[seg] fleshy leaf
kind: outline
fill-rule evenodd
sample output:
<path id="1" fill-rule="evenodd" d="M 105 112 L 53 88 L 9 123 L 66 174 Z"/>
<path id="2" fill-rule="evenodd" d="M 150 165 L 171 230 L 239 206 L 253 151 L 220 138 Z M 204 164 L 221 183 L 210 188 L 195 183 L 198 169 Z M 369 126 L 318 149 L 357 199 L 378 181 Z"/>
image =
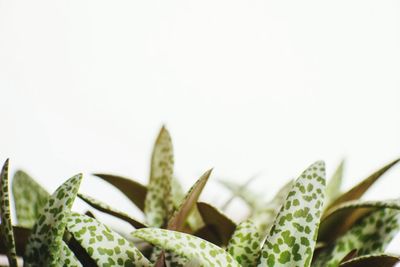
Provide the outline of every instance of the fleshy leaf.
<path id="1" fill-rule="evenodd" d="M 7 159 L 4 164 L 1 171 L 0 178 L 0 204 L 1 202 L 0 209 L 0 216 L 1 220 L 0 229 L 0 234 L 1 238 L 4 243 L 9 264 L 12 267 L 17 267 L 16 248 L 13 230 L 10 208 L 9 189 L 8 174 L 9 160 Z"/>
<path id="2" fill-rule="evenodd" d="M 228 243 L 232 235 L 236 228 L 236 224 L 228 217 L 216 208 L 209 204 L 202 202 L 197 202 L 197 206 L 200 213 L 206 226 L 217 236 L 221 243 L 221 246 L 226 246 Z"/>
<path id="3" fill-rule="evenodd" d="M 146 194 L 144 211 L 147 222 L 150 226 L 160 227 L 166 224 L 173 211 L 173 205 L 171 191 L 171 187 L 173 172 L 173 166 L 174 162 L 173 155 L 173 149 L 171 139 L 169 133 L 163 126 L 155 143 L 152 155 L 151 164 L 150 177 L 147 194 Z"/>
<path id="4" fill-rule="evenodd" d="M 43 209 L 43 211 L 33 228 L 27 246 L 24 259 L 26 266 L 53 266 L 58 262 L 62 247 L 62 240 L 67 220 L 69 213 L 78 191 L 82 177 L 82 175 L 78 174 L 68 180 L 63 184 L 49 197 L 48 201 Z"/>
<path id="5" fill-rule="evenodd" d="M 85 249 L 92 259 L 95 260 L 98 266 L 127 266 L 148 267 L 152 266 L 151 264 L 133 244 L 118 234 L 109 229 L 109 228 L 95 219 L 76 213 L 72 213 L 68 218 L 67 229 L 84 249 Z"/>
<path id="6" fill-rule="evenodd" d="M 18 225 L 28 228 L 32 228 L 35 223 L 39 217 L 41 212 L 47 201 L 50 195 L 49 193 L 32 178 L 26 173 L 20 170 L 15 173 L 12 183 L 12 188 L 14 200 L 15 204 L 16 214 Z"/>
<path id="7" fill-rule="evenodd" d="M 142 211 L 144 211 L 144 204 L 147 192 L 147 187 L 135 181 L 128 178 L 123 177 L 114 175 L 102 174 L 93 174 L 96 176 L 109 183 L 115 187 L 123 193 L 133 203 Z"/>
<path id="8" fill-rule="evenodd" d="M 328 182 L 326 188 L 326 205 L 328 205 L 331 203 L 340 196 L 341 190 L 340 192 L 343 178 L 344 160 L 342 160 L 336 169 L 332 177 Z"/>
<path id="9" fill-rule="evenodd" d="M 263 246 L 261 254 L 259 266 L 302 266 L 306 267 L 310 266 L 316 241 L 319 223 L 322 212 L 325 189 L 325 165 L 323 161 L 318 161 L 305 170 L 297 180 L 288 195 L 285 202 L 278 215 Z"/>
<path id="10" fill-rule="evenodd" d="M 376 209 L 383 208 L 400 209 L 400 199 L 393 199 L 395 200 L 375 201 L 367 201 L 357 200 L 346 202 L 342 204 L 337 206 L 329 211 L 321 220 L 318 237 L 318 241 L 328 243 L 334 240 L 343 234 L 353 226 L 355 222 L 369 213 Z"/>
<path id="11" fill-rule="evenodd" d="M 341 204 L 348 201 L 355 200 L 359 199 L 380 177 L 400 161 L 400 159 L 396 159 L 375 172 L 355 186 L 332 202 L 328 207 L 327 210 L 328 210 L 333 207 Z"/>
<path id="12" fill-rule="evenodd" d="M 123 220 L 127 222 L 136 228 L 140 228 L 147 227 L 146 225 L 135 219 L 123 212 L 119 211 L 104 203 L 89 196 L 80 193 L 79 192 L 78 197 L 94 208 L 100 211 L 108 214 Z"/>
<path id="13" fill-rule="evenodd" d="M 374 255 L 370 255 L 358 257 L 345 262 L 341 264 L 340 263 L 340 267 L 378 267 L 376 266 L 383 267 L 392 267 L 397 266 L 396 264 L 400 262 L 400 258 L 399 256 L 383 254 L 376 254 Z"/>
<path id="14" fill-rule="evenodd" d="M 192 187 L 186 195 L 181 204 L 170 220 L 167 227 L 170 230 L 181 231 L 184 229 L 184 225 L 189 215 L 193 210 L 194 207 L 196 207 L 196 204 L 203 189 L 207 182 L 212 170 L 208 170 L 208 171 L 204 173 Z"/>
<path id="15" fill-rule="evenodd" d="M 261 241 L 258 230 L 255 224 L 250 220 L 246 220 L 238 225 L 227 247 L 227 251 L 236 259 L 241 266 L 246 267 L 251 267 L 256 266 L 260 255 L 261 245 Z"/>
<path id="16" fill-rule="evenodd" d="M 199 262 L 199 266 L 207 267 L 210 266 L 218 266 L 225 267 L 229 266 L 234 267 L 240 267 L 240 265 L 235 261 L 231 255 L 221 248 L 200 238 L 187 234 L 179 232 L 154 228 L 145 228 L 136 230 L 132 234 L 133 236 L 144 240 L 167 251 L 169 251 L 185 257 L 190 260 L 196 258 Z"/>
<path id="17" fill-rule="evenodd" d="M 293 180 L 289 180 L 276 194 L 270 201 L 263 206 L 259 206 L 253 213 L 250 218 L 256 225 L 260 229 L 261 236 L 265 236 L 269 231 L 274 221 L 282 206 L 285 201 L 288 194 L 292 188 L 294 182 Z"/>
<path id="18" fill-rule="evenodd" d="M 81 267 L 82 265 L 68 246 L 68 245 L 63 242 L 62 243 L 62 247 L 59 261 L 60 265 L 59 266 L 77 267 Z"/>
<path id="19" fill-rule="evenodd" d="M 400 211 L 392 209 L 384 208 L 375 211 L 360 220 L 347 232 L 342 236 L 337 239 L 332 247 L 320 253 L 313 266 L 318 267 L 336 267 L 349 252 L 356 249 L 359 256 L 378 253 L 383 253 L 387 246 L 400 229 Z"/>
<path id="20" fill-rule="evenodd" d="M 16 248 L 16 252 L 18 256 L 23 256 L 25 251 L 25 249 L 30 233 L 30 229 L 25 228 L 18 226 L 13 226 L 13 233 L 15 241 Z M 0 254 L 4 254 L 3 255 L 7 253 L 7 249 L 5 246 L 4 242 L 0 242 Z"/>

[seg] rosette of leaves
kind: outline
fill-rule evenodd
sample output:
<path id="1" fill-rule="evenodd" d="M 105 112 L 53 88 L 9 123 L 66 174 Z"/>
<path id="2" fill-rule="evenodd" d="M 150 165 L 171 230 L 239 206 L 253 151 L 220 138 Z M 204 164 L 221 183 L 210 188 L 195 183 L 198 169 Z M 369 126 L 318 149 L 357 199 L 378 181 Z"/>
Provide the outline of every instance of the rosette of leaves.
<path id="1" fill-rule="evenodd" d="M 114 185 L 145 213 L 145 221 L 141 222 L 105 203 L 83 194 L 78 195 L 94 208 L 128 222 L 134 227 L 130 236 L 121 236 L 119 229 L 112 229 L 93 217 L 72 212 L 71 208 L 78 191 L 82 175 L 76 175 L 66 181 L 51 195 L 25 173 L 17 172 L 13 181 L 13 191 L 17 224 L 12 224 L 8 184 L 8 161 L 4 164 L 0 180 L 1 222 L 0 229 L 1 237 L 0 252 L 8 258 L 9 266 L 17 266 L 22 258 L 24 266 L 297 266 L 303 267 L 336 266 L 394 266 L 399 260 L 398 256 L 385 253 L 385 249 L 400 227 L 400 201 L 395 199 L 384 201 L 364 201 L 360 198 L 382 175 L 400 160 L 393 161 L 368 177 L 348 191 L 342 193 L 340 188 L 343 170 L 342 163 L 326 186 L 325 177 L 325 164 L 319 161 L 309 166 L 297 179 L 286 184 L 271 201 L 258 203 L 254 198 L 247 202 L 253 209 L 249 216 L 237 225 L 217 208 L 207 203 L 198 202 L 199 197 L 212 171 L 205 172 L 185 195 L 173 176 L 173 152 L 171 139 L 167 130 L 163 127 L 155 143 L 152 155 L 149 184 L 145 186 L 130 179 L 117 176 L 99 175 L 102 179 Z M 247 191 L 241 187 L 234 192 L 240 197 L 248 197 Z"/>

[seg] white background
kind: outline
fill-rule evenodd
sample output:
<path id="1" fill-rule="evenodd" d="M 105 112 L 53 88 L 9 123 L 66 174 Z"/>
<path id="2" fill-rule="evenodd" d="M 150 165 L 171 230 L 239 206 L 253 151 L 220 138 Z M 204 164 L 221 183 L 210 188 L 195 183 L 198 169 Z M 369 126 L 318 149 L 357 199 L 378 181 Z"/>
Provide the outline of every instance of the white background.
<path id="1" fill-rule="evenodd" d="M 165 123 L 172 134 L 176 156 L 176 173 L 188 188 L 205 169 L 215 167 L 213 177 L 225 177 L 242 182 L 254 174 L 261 172 L 261 176 L 252 186 L 267 197 L 289 178 L 295 177 L 308 165 L 319 159 L 326 160 L 329 176 L 342 157 L 347 159 L 345 188 L 351 185 L 400 154 L 400 2 L 396 1 L 157 1 L 12 1 L 0 0 L 0 112 L 2 123 L 0 138 L 0 160 L 11 158 L 12 169 L 24 168 L 51 192 L 66 179 L 80 171 L 86 175 L 81 191 L 133 213 L 137 212 L 121 195 L 89 175 L 94 172 L 106 172 L 129 176 L 145 183 L 148 177 L 151 148 L 160 126 Z M 370 199 L 400 197 L 400 167 L 392 171 L 366 196 Z M 202 199 L 220 204 L 228 194 L 215 183 L 210 182 Z M 231 211 L 234 218 L 243 212 Z M 85 209 L 78 201 L 76 209 Z"/>

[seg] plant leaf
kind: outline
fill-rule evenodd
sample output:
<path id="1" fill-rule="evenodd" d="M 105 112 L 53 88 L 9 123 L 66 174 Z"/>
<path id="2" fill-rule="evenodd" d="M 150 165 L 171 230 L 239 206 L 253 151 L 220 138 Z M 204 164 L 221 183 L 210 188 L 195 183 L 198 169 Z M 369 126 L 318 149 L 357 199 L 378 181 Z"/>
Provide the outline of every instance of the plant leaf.
<path id="1" fill-rule="evenodd" d="M 135 219 L 125 213 L 112 208 L 112 207 L 104 203 L 89 196 L 80 193 L 79 192 L 78 197 L 94 208 L 100 211 L 108 214 L 123 220 L 127 222 L 136 228 L 142 228 L 147 227 L 146 225 Z"/>
<path id="2" fill-rule="evenodd" d="M 32 178 L 26 173 L 20 170 L 15 173 L 12 183 L 12 188 L 14 200 L 15 204 L 16 214 L 18 225 L 28 228 L 32 228 L 35 223 L 39 217 L 41 212 L 47 201 L 50 195 L 49 193 Z"/>
<path id="3" fill-rule="evenodd" d="M 221 246 L 226 246 L 228 243 L 232 235 L 236 228 L 236 224 L 229 218 L 216 208 L 209 204 L 202 202 L 198 202 L 197 205 L 199 211 L 206 226 L 207 227 L 212 229 L 221 241 Z"/>
<path id="4" fill-rule="evenodd" d="M 123 177 L 114 175 L 102 174 L 92 174 L 95 176 L 109 183 L 115 187 L 129 199 L 134 204 L 142 211 L 144 211 L 144 204 L 147 192 L 147 187 L 135 181 L 128 178 Z"/>
<path id="5" fill-rule="evenodd" d="M 318 237 L 318 241 L 327 243 L 331 242 L 343 234 L 353 226 L 358 220 L 374 210 L 381 208 L 400 209 L 400 199 L 393 199 L 395 200 L 377 201 L 367 201 L 357 200 L 346 202 L 331 209 L 325 215 L 322 219 L 320 225 Z"/>
<path id="6" fill-rule="evenodd" d="M 25 249 L 30 233 L 30 229 L 25 228 L 18 226 L 13 226 L 13 233 L 15 241 L 16 248 L 16 252 L 18 256 L 23 256 L 25 251 Z M 5 246 L 4 242 L 0 242 L 0 254 L 6 254 L 7 249 Z"/>
<path id="7" fill-rule="evenodd" d="M 146 195 L 144 211 L 147 222 L 150 226 L 159 227 L 165 225 L 173 211 L 173 205 L 171 191 L 171 187 L 173 172 L 173 166 L 174 162 L 173 155 L 173 149 L 171 139 L 169 134 L 165 127 L 162 127 L 154 146 L 151 162 L 150 179 L 148 186 L 148 191 Z"/>
<path id="8" fill-rule="evenodd" d="M 325 189 L 325 165 L 323 161 L 318 161 L 305 170 L 297 180 L 289 193 L 283 206 L 277 217 L 263 246 L 261 254 L 259 266 L 302 266 L 306 267 L 310 266 L 316 241 L 319 223 L 322 212 Z"/>
<path id="9" fill-rule="evenodd" d="M 261 236 L 265 236 L 269 231 L 276 217 L 285 201 L 288 194 L 292 188 L 294 182 L 293 180 L 289 180 L 276 194 L 269 202 L 258 208 L 254 211 L 250 218 L 256 225 L 260 229 Z"/>
<path id="10" fill-rule="evenodd" d="M 188 192 L 182 202 L 180 206 L 174 214 L 170 220 L 166 229 L 178 231 L 183 231 L 185 223 L 189 215 L 193 210 L 194 206 L 195 207 L 201 193 L 207 182 L 209 177 L 211 174 L 212 170 L 209 170 L 203 174 L 192 187 Z"/>
<path id="11" fill-rule="evenodd" d="M 26 266 L 52 266 L 56 264 L 60 255 L 62 247 L 62 240 L 67 220 L 69 213 L 78 191 L 83 176 L 79 174 L 68 180 L 57 189 L 49 198 L 44 208 L 42 213 L 33 228 L 27 246 L 24 258 Z"/>
<path id="12" fill-rule="evenodd" d="M 145 228 L 136 230 L 132 234 L 133 236 L 142 239 L 155 245 L 163 249 L 185 257 L 190 260 L 194 258 L 198 259 L 200 266 L 208 267 L 209 266 L 219 266 L 224 267 L 228 266 L 235 267 L 240 267 L 240 265 L 235 261 L 231 255 L 221 248 L 200 238 L 187 234 L 179 232 L 155 228 Z"/>
<path id="13" fill-rule="evenodd" d="M 343 171 L 345 162 L 342 160 L 336 169 L 332 177 L 328 182 L 326 188 L 326 206 L 327 206 L 340 196 L 343 177 Z"/>
<path id="14" fill-rule="evenodd" d="M 152 266 L 151 264 L 134 245 L 124 238 L 111 230 L 106 226 L 95 219 L 76 213 L 72 213 L 68 218 L 67 229 L 84 249 L 85 249 L 93 260 L 95 260 L 98 266 L 127 266 L 148 267 Z"/>
<path id="15" fill-rule="evenodd" d="M 1 202 L 0 209 L 0 216 L 1 220 L 0 229 L 0 235 L 5 245 L 7 258 L 10 266 L 15 267 L 17 266 L 16 249 L 13 230 L 11 215 L 10 210 L 9 187 L 8 176 L 9 160 L 7 159 L 4 164 L 1 171 L 0 178 L 0 204 Z"/>
<path id="16" fill-rule="evenodd" d="M 62 242 L 62 248 L 61 250 L 59 262 L 61 264 L 58 266 L 78 267 L 81 267 L 82 265 L 68 246 L 65 242 Z"/>
<path id="17" fill-rule="evenodd" d="M 227 250 L 240 265 L 244 267 L 251 267 L 256 266 L 260 255 L 261 245 L 261 241 L 259 233 L 257 228 L 255 224 L 250 220 L 246 220 L 239 224 L 236 229 L 227 247 Z"/>
<path id="18" fill-rule="evenodd" d="M 400 262 L 400 258 L 399 256 L 383 254 L 378 254 L 374 255 L 370 255 L 358 257 L 345 262 L 341 264 L 340 263 L 340 267 L 378 267 L 376 266 L 383 267 L 393 267 L 398 263 Z"/>
<path id="19" fill-rule="evenodd" d="M 343 194 L 331 203 L 326 210 L 328 210 L 333 207 L 341 204 L 345 202 L 358 199 L 385 173 L 400 161 L 400 159 L 396 159 L 375 172 L 355 186 L 345 193 Z"/>
<path id="20" fill-rule="evenodd" d="M 398 210 L 383 208 L 375 211 L 360 220 L 347 232 L 336 240 L 334 244 L 328 249 L 320 253 L 313 266 L 318 267 L 336 267 L 349 252 L 356 249 L 359 256 L 384 252 L 387 246 L 400 229 L 400 211 Z"/>

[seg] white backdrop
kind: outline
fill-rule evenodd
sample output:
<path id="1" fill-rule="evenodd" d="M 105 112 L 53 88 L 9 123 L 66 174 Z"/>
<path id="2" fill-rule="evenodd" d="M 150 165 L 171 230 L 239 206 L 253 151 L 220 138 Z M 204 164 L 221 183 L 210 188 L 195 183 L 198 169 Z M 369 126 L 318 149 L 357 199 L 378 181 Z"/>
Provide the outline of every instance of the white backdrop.
<path id="1" fill-rule="evenodd" d="M 137 212 L 120 194 L 89 176 L 93 172 L 107 172 L 134 177 L 143 182 L 147 181 L 151 148 L 160 126 L 165 122 L 173 137 L 176 156 L 176 173 L 188 187 L 206 168 L 215 167 L 213 177 L 225 177 L 241 181 L 261 171 L 261 178 L 252 185 L 268 197 L 289 178 L 294 177 L 315 160 L 324 159 L 327 163 L 329 176 L 340 159 L 347 158 L 345 187 L 350 186 L 377 168 L 400 155 L 400 2 L 394 1 L 212 1 L 0 1 L 0 111 L 2 122 L 0 138 L 0 161 L 10 157 L 13 169 L 24 168 L 51 192 L 64 180 L 79 172 L 84 172 L 86 178 L 82 186 L 83 192 L 100 198 L 129 212 Z M 400 197 L 400 168 L 396 167 L 366 197 L 371 199 Z M 209 183 L 203 199 L 219 203 L 224 200 L 216 183 Z M 76 209 L 84 209 L 83 203 L 77 203 Z"/>

